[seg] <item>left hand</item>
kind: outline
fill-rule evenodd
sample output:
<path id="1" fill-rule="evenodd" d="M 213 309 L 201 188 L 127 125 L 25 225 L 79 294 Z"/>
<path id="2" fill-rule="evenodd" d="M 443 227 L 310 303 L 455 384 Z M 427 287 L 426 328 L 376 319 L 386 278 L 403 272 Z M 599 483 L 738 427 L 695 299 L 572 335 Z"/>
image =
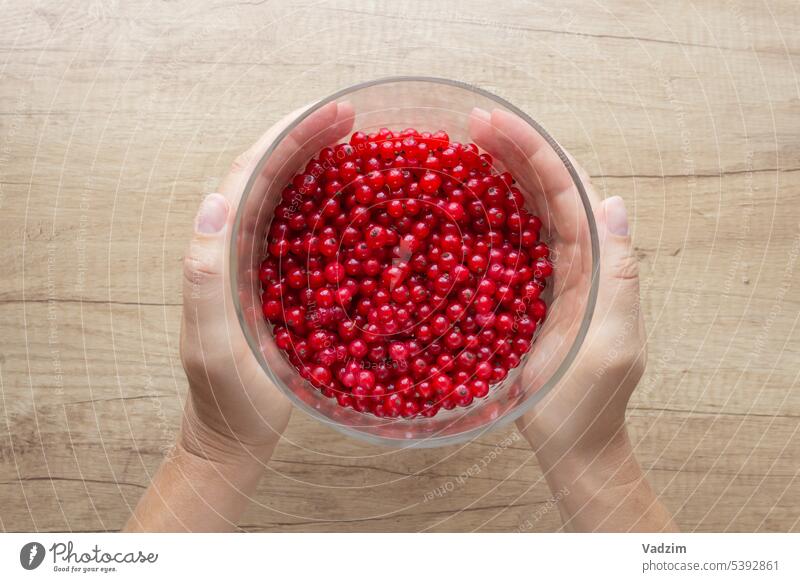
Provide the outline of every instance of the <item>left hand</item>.
<path id="1" fill-rule="evenodd" d="M 267 131 L 255 145 L 236 159 L 229 174 L 222 182 L 219 193 L 210 194 L 203 200 L 195 221 L 195 231 L 184 260 L 183 313 L 180 346 L 181 359 L 189 382 L 190 389 L 178 445 L 193 454 L 213 461 L 226 462 L 237 459 L 266 461 L 288 423 L 291 405 L 265 374 L 246 341 L 240 328 L 232 301 L 228 270 L 228 243 L 237 208 L 248 180 L 266 150 L 280 132 L 300 114 L 299 110 L 283 119 Z M 348 133 L 352 125 L 353 111 L 348 103 L 330 103 L 311 114 L 287 136 L 299 148 L 310 149 L 335 142 Z"/>

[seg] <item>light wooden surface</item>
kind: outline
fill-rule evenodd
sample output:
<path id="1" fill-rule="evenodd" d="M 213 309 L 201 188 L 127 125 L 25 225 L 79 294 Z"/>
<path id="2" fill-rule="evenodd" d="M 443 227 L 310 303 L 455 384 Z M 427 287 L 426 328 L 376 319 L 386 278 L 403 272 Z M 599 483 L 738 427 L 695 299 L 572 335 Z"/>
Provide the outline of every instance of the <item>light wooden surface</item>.
<path id="1" fill-rule="evenodd" d="M 394 74 L 430 74 L 462 79 L 497 92 L 532 114 L 589 169 L 603 195 L 622 194 L 633 214 L 650 338 L 649 370 L 629 412 L 632 432 L 650 477 L 684 530 L 800 531 L 800 332 L 797 327 L 800 310 L 800 8 L 794 0 L 617 1 L 275 2 L 26 2 L 14 0 L 0 12 L 0 530 L 115 530 L 120 528 L 173 438 L 186 385 L 177 354 L 181 258 L 196 207 L 239 152 L 284 113 L 354 82 Z M 296 413 L 243 524 L 247 530 L 287 531 L 556 530 L 560 522 L 539 469 L 521 439 L 477 475 L 460 482 L 457 477 L 511 432 L 494 432 L 465 447 L 401 452 L 362 445 Z M 426 501 L 426 494 L 444 488 L 448 494 Z"/>

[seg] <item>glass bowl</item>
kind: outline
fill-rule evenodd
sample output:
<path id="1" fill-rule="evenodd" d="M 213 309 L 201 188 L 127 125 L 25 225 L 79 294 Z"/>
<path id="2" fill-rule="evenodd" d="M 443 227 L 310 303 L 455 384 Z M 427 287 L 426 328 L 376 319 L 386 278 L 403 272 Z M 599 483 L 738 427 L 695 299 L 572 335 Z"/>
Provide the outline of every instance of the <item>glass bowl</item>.
<path id="1" fill-rule="evenodd" d="M 597 292 L 598 240 L 593 214 L 582 182 L 566 154 L 538 123 L 514 105 L 488 92 L 461 82 L 440 78 L 398 77 L 373 80 L 339 91 L 308 108 L 270 143 L 246 186 L 236 216 L 230 243 L 230 280 L 233 299 L 244 336 L 267 375 L 297 407 L 323 423 L 364 441 L 399 446 L 431 447 L 460 443 L 520 417 L 560 381 L 577 355 L 591 320 Z M 526 207 L 543 219 L 542 237 L 551 247 L 554 272 L 547 285 L 548 316 L 539 327 L 531 350 L 505 380 L 493 386 L 488 396 L 465 408 L 443 409 L 433 417 L 381 418 L 339 406 L 335 399 L 326 397 L 304 380 L 274 343 L 270 326 L 261 313 L 259 266 L 266 253 L 266 237 L 273 214 L 284 187 L 321 147 L 345 140 L 353 130 L 371 132 L 384 126 L 397 131 L 409 127 L 430 131 L 445 130 L 453 142 L 474 142 L 494 157 L 496 165 L 513 173 L 526 197 Z M 476 106 L 489 113 L 489 117 L 475 110 Z"/>

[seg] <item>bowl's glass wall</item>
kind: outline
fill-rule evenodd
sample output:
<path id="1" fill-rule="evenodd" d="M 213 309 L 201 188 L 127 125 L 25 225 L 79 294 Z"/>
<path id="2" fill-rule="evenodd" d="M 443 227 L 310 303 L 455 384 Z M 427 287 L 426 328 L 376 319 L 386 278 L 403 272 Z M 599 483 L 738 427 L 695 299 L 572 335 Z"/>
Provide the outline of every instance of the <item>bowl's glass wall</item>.
<path id="1" fill-rule="evenodd" d="M 265 239 L 275 206 L 280 201 L 281 191 L 295 173 L 324 145 L 314 139 L 298 142 L 292 132 L 302 117 L 278 137 L 264 156 L 257 172 L 251 178 L 240 205 L 231 244 L 231 282 L 243 331 L 265 370 L 297 405 L 319 419 L 347 432 L 377 442 L 431 446 L 448 444 L 469 438 L 501 421 L 509 421 L 519 416 L 546 393 L 566 370 L 579 348 L 589 322 L 594 302 L 597 240 L 593 221 L 586 211 L 588 205 L 582 185 L 570 167 L 576 188 L 559 195 L 576 197 L 574 224 L 548 225 L 547 205 L 543 197 L 533 192 L 525 192 L 529 209 L 546 220 L 543 235 L 554 252 L 554 275 L 548 284 L 549 313 L 528 356 L 501 385 L 493 387 L 488 397 L 467 407 L 450 411 L 442 410 L 434 418 L 382 419 L 338 406 L 335 400 L 324 397 L 302 379 L 275 345 L 268 325 L 261 314 L 258 269 L 266 251 Z M 526 115 L 509 104 L 489 94 L 459 83 L 429 79 L 393 79 L 369 83 L 349 89 L 320 102 L 305 115 L 332 101 L 349 102 L 356 113 L 352 129 L 370 132 L 385 126 L 397 131 L 411 126 L 420 129 L 445 129 L 453 141 L 471 142 L 469 116 L 474 106 L 489 111 L 501 109 L 519 116 L 530 127 L 546 136 Z M 511 157 L 495 162 L 515 174 L 527 171 L 524 161 L 513 162 Z M 549 147 L 561 152 L 548 136 Z M 560 231 L 569 229 L 569 237 Z"/>

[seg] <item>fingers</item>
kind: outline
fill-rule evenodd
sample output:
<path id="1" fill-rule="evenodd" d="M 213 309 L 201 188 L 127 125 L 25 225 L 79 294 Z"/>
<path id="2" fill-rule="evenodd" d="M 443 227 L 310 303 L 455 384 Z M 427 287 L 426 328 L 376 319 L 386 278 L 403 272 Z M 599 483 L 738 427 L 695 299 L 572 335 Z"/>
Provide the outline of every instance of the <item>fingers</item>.
<path id="1" fill-rule="evenodd" d="M 232 226 L 240 199 L 248 182 L 268 148 L 278 137 L 306 108 L 293 112 L 282 119 L 261 136 L 257 142 L 236 159 L 229 174 L 221 183 L 219 193 L 208 195 L 202 203 L 195 222 L 195 231 L 184 260 L 184 323 L 196 335 L 201 324 L 204 329 L 225 329 L 231 320 L 230 305 L 225 296 L 225 260 L 227 253 L 226 236 Z M 271 157 L 269 167 L 273 168 L 286 162 L 280 152 L 293 153 L 317 150 L 338 140 L 349 133 L 354 121 L 354 110 L 349 102 L 327 104 L 313 112 L 293 129 L 275 155 Z"/>
<path id="2" fill-rule="evenodd" d="M 598 224 L 602 228 L 601 243 L 601 276 L 604 283 L 618 287 L 634 287 L 638 298 L 638 264 L 633 253 L 631 240 L 629 233 L 628 216 L 624 201 L 620 196 L 613 196 L 603 201 L 598 216 Z"/>
<path id="3" fill-rule="evenodd" d="M 477 144 L 504 163 L 517 178 L 525 191 L 534 196 L 533 201 L 536 208 L 542 215 L 547 232 L 555 230 L 563 237 L 575 242 L 585 227 L 585 214 L 582 200 L 565 162 L 543 135 L 519 117 L 506 111 L 496 109 L 489 113 L 476 107 L 470 116 L 470 133 Z M 563 154 L 581 178 L 591 205 L 594 209 L 599 203 L 599 198 L 591 185 L 587 175 L 568 153 L 562 149 Z"/>
<path id="4" fill-rule="evenodd" d="M 481 148 L 493 156 L 499 159 L 503 159 L 503 152 L 499 141 L 491 122 L 491 115 L 483 109 L 476 107 L 472 110 L 468 121 L 469 127 L 469 133 L 473 141 Z"/>
<path id="5" fill-rule="evenodd" d="M 236 159 L 229 174 L 222 182 L 219 193 L 211 194 L 203 200 L 195 222 L 195 231 L 184 260 L 184 316 L 187 324 L 202 322 L 203 327 L 211 327 L 216 322 L 223 322 L 227 316 L 224 289 L 224 274 L 227 231 L 232 227 L 236 208 L 246 185 L 267 149 L 287 126 L 302 113 L 301 109 L 285 117 L 271 128 L 252 146 Z M 348 133 L 353 124 L 354 110 L 349 102 L 327 104 L 311 114 L 295 127 L 284 142 L 283 152 L 309 148 L 315 150 L 338 140 Z M 279 165 L 282 160 L 275 160 Z"/>
<path id="6" fill-rule="evenodd" d="M 264 172 L 269 173 L 283 165 L 289 155 L 301 149 L 310 153 L 339 140 L 349 132 L 353 124 L 354 114 L 352 105 L 348 102 L 331 102 L 315 111 L 293 129 L 284 145 L 276 153 L 276 159 L 271 161 L 269 168 L 265 168 Z M 227 197 L 234 207 L 238 204 L 247 183 L 267 149 L 284 130 L 308 108 L 304 107 L 294 111 L 277 122 L 246 151 L 238 156 L 234 162 L 230 172 L 220 185 L 220 192 Z"/>
<path id="7" fill-rule="evenodd" d="M 600 270 L 599 293 L 595 320 L 599 326 L 607 327 L 612 334 L 618 325 L 624 328 L 636 321 L 635 332 L 644 338 L 644 324 L 641 312 L 638 263 L 633 251 L 631 238 L 629 234 L 628 216 L 623 199 L 617 195 L 603 201 L 598 211 L 598 229 L 600 237 Z"/>
<path id="8" fill-rule="evenodd" d="M 327 146 L 348 134 L 353 125 L 354 117 L 354 111 L 352 106 L 348 101 L 339 103 L 329 103 L 313 113 L 296 127 L 292 131 L 287 137 L 296 147 L 310 153 L 315 153 L 323 147 Z"/>
<path id="9" fill-rule="evenodd" d="M 226 236 L 228 221 L 231 211 L 230 202 L 222 194 L 214 193 L 208 195 L 202 202 L 195 220 L 195 231 L 184 259 L 184 280 L 183 285 L 184 315 L 188 321 L 200 321 L 225 315 L 221 313 L 224 294 L 224 283 L 223 279 Z"/>
<path id="10" fill-rule="evenodd" d="M 512 113 L 497 109 L 490 112 L 477 108 L 472 111 L 469 122 L 470 134 L 477 144 L 505 164 L 518 179 L 522 187 L 534 196 L 534 203 L 549 231 L 555 230 L 565 243 L 564 248 L 578 251 L 588 245 L 588 227 L 582 200 L 565 162 L 547 140 L 528 123 Z M 616 196 L 601 202 L 586 173 L 567 151 L 562 149 L 563 155 L 579 175 L 596 218 L 601 246 L 601 292 L 606 300 L 600 303 L 612 309 L 624 304 L 638 307 L 639 288 L 638 279 L 638 267 L 631 245 L 626 207 L 623 200 Z M 561 274 L 568 284 L 571 275 L 582 276 L 589 270 L 588 255 L 579 252 L 577 256 L 562 256 L 561 264 L 570 266 L 569 272 Z"/>
<path id="11" fill-rule="evenodd" d="M 228 234 L 231 227 L 230 218 L 236 211 L 222 194 L 214 193 L 205 197 L 196 215 L 194 233 L 184 258 L 183 313 L 181 332 L 181 360 L 193 391 L 194 404 L 210 426 L 218 425 L 218 430 L 246 440 L 248 430 L 258 434 L 253 441 L 267 433 L 270 439 L 285 428 L 289 405 L 283 399 L 275 400 L 277 392 L 267 379 L 236 324 L 236 317 L 228 286 Z M 246 430 L 238 432 L 234 426 L 237 422 L 248 425 Z"/>
<path id="12" fill-rule="evenodd" d="M 574 188 L 574 182 L 562 159 L 548 141 L 529 124 L 517 116 L 506 111 L 496 109 L 491 112 L 491 123 L 499 141 L 510 154 L 527 162 L 527 168 L 523 168 L 522 177 L 528 182 L 527 186 L 535 192 L 548 197 L 555 197 Z"/>

